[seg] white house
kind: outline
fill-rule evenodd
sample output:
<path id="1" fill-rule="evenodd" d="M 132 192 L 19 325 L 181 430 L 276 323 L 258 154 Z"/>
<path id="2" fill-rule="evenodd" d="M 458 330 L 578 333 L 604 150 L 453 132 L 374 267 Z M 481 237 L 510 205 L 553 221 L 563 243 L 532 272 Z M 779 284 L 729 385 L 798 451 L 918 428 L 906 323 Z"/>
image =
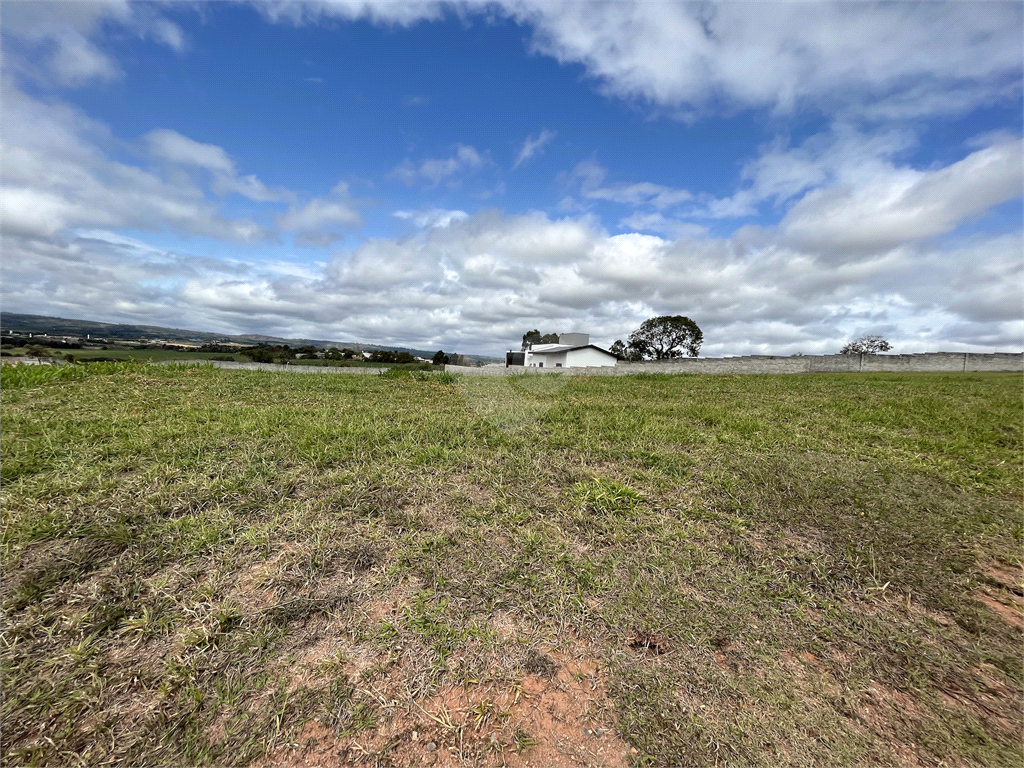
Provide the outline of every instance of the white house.
<path id="1" fill-rule="evenodd" d="M 589 335 L 580 333 L 559 334 L 558 344 L 535 344 L 524 351 L 508 351 L 506 355 L 506 367 L 521 366 L 528 368 L 557 368 L 613 366 L 617 363 L 616 355 L 589 343 Z"/>

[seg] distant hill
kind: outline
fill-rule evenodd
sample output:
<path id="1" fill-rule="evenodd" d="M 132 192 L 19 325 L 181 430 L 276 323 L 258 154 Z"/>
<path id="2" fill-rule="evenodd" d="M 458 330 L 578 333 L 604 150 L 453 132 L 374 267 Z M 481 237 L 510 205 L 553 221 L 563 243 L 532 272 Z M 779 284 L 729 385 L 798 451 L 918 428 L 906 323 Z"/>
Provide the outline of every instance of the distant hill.
<path id="1" fill-rule="evenodd" d="M 286 338 L 255 334 L 234 335 L 147 325 L 113 324 L 82 320 L 6 312 L 1 312 L 0 317 L 0 329 L 31 333 L 76 336 L 91 335 L 124 342 L 164 340 L 170 342 L 229 343 L 251 345 L 287 345 L 297 347 L 310 345 L 323 348 L 331 346 L 344 347 L 359 350 L 382 350 L 403 351 L 430 359 L 436 351 L 345 341 L 335 341 L 301 338 Z M 465 354 L 467 359 L 485 362 L 498 362 L 500 358 Z"/>

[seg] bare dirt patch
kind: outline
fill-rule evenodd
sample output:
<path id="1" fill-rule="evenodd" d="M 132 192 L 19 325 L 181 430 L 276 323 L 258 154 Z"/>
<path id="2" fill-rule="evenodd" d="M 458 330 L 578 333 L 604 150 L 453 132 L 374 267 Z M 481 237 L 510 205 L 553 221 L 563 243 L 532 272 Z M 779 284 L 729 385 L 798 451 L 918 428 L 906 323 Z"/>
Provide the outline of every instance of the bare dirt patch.
<path id="1" fill-rule="evenodd" d="M 1024 571 L 998 563 L 990 563 L 983 573 L 985 583 L 975 596 L 977 600 L 994 612 L 1007 623 L 1017 628 L 1024 628 Z"/>
<path id="2" fill-rule="evenodd" d="M 989 590 L 985 589 L 976 595 L 976 599 L 999 616 L 1005 622 L 1016 628 L 1024 628 L 1024 599 L 1018 598 L 1012 601 L 1012 605 L 1002 602 L 991 594 Z"/>
<path id="3" fill-rule="evenodd" d="M 781 542 L 784 548 L 788 548 L 802 554 L 814 554 L 823 551 L 824 547 L 820 534 L 809 530 L 791 530 L 782 535 Z"/>
<path id="4" fill-rule="evenodd" d="M 344 738 L 316 722 L 308 723 L 293 742 L 274 751 L 257 765 L 313 766 L 326 764 L 359 766 L 381 764 L 412 765 L 468 765 L 521 767 L 536 766 L 627 766 L 630 749 L 617 733 L 613 713 L 598 664 L 591 659 L 568 659 L 554 651 L 545 655 L 553 661 L 549 674 L 529 672 L 514 684 L 445 685 L 435 693 L 398 703 L 376 727 Z"/>
<path id="5" fill-rule="evenodd" d="M 453 474 L 450 479 L 451 484 L 462 492 L 470 501 L 474 506 L 485 507 L 489 506 L 492 500 L 492 495 L 489 489 L 475 482 L 460 474 Z"/>
<path id="6" fill-rule="evenodd" d="M 779 655 L 780 666 L 789 674 L 799 696 L 806 701 L 814 701 L 823 691 L 831 695 L 838 695 L 841 689 L 841 685 L 835 676 L 831 673 L 817 656 L 807 650 L 796 654 L 788 650 L 783 650 Z"/>
<path id="7" fill-rule="evenodd" d="M 921 720 L 922 714 L 914 700 L 907 694 L 873 680 L 859 698 L 856 714 L 859 721 L 878 736 L 891 752 L 897 764 L 904 766 L 918 766 L 932 763 L 923 758 L 919 746 L 910 740 L 910 731 L 913 724 Z"/>
<path id="8" fill-rule="evenodd" d="M 512 612 L 505 611 L 496 611 L 490 618 L 489 624 L 502 641 L 515 641 L 522 633 L 520 623 Z"/>
<path id="9" fill-rule="evenodd" d="M 333 730 L 315 721 L 311 721 L 306 724 L 292 743 L 273 750 L 264 758 L 252 764 L 256 768 L 268 768 L 285 765 L 291 768 L 311 768 L 315 766 L 336 765 L 374 765 L 372 761 L 366 763 L 358 761 L 359 753 L 353 754 L 350 746 L 346 746 L 347 740 L 339 739 Z"/>
<path id="10" fill-rule="evenodd" d="M 244 613 L 257 612 L 276 602 L 277 597 L 272 586 L 273 580 L 277 576 L 286 557 L 297 549 L 293 544 L 285 544 L 275 554 L 237 573 L 234 588 L 230 590 L 228 596 L 236 602 Z"/>
<path id="11" fill-rule="evenodd" d="M 1024 571 L 1019 568 L 1013 568 L 1000 564 L 992 564 L 985 571 L 985 575 L 1000 587 L 1018 596 L 1024 592 Z"/>
<path id="12" fill-rule="evenodd" d="M 747 665 L 748 660 L 742 648 L 739 644 L 731 642 L 725 642 L 718 645 L 713 654 L 715 663 L 721 671 L 727 675 L 736 675 L 744 671 Z"/>

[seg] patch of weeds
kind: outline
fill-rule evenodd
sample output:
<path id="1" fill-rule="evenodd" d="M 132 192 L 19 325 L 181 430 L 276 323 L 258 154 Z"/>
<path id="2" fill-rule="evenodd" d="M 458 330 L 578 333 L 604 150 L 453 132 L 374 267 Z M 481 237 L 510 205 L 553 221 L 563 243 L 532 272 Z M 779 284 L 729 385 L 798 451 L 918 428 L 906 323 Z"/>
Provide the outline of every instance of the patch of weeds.
<path id="1" fill-rule="evenodd" d="M 319 693 L 319 720 L 344 736 L 349 736 L 376 725 L 377 715 L 375 707 L 367 701 L 360 700 L 357 689 L 350 682 L 348 676 L 339 671 L 330 681 L 327 688 Z"/>
<path id="2" fill-rule="evenodd" d="M 589 482 L 577 482 L 570 488 L 569 495 L 570 503 L 586 512 L 605 514 L 623 513 L 634 510 L 643 500 L 639 492 L 629 486 L 613 481 L 601 478 L 594 478 Z"/>
<path id="3" fill-rule="evenodd" d="M 337 609 L 351 602 L 352 597 L 346 593 L 334 595 L 292 598 L 276 604 L 262 612 L 262 618 L 271 625 L 279 627 L 284 627 L 294 622 L 301 621 L 318 614 L 330 615 Z"/>
<path id="4" fill-rule="evenodd" d="M 631 631 L 627 637 L 627 642 L 630 648 L 638 651 L 657 656 L 668 652 L 670 648 L 670 644 L 667 638 L 659 634 L 641 631 Z M 717 638 L 716 642 L 721 648 L 722 642 L 721 638 Z"/>
<path id="5" fill-rule="evenodd" d="M 381 371 L 377 374 L 381 379 L 402 381 L 403 380 L 412 380 L 414 377 L 414 372 L 405 369 L 395 368 L 388 368 L 388 369 Z"/>
<path id="6" fill-rule="evenodd" d="M 173 611 L 173 604 L 167 600 L 160 600 L 154 605 L 142 605 L 138 611 L 133 611 L 131 615 L 123 618 L 118 629 L 118 633 L 124 635 L 136 634 L 148 639 L 166 636 L 174 626 L 175 618 Z"/>
<path id="7" fill-rule="evenodd" d="M 451 385 L 456 384 L 459 380 L 460 376 L 461 375 L 449 372 L 441 372 L 433 375 L 435 376 L 434 381 L 439 384 L 444 385 Z"/>
<path id="8" fill-rule="evenodd" d="M 413 599 L 412 605 L 405 609 L 404 621 L 407 628 L 421 637 L 436 654 L 438 662 L 443 664 L 458 648 L 470 638 L 477 637 L 483 638 L 488 635 L 487 628 L 475 622 L 470 622 L 469 626 L 458 627 L 451 620 L 453 611 L 449 610 L 453 603 L 444 598 L 436 599 L 431 591 L 421 590 Z"/>
<path id="9" fill-rule="evenodd" d="M 552 677 L 558 672 L 558 665 L 553 661 L 549 655 L 532 648 L 527 652 L 523 667 L 526 672 L 537 676 Z"/>
<path id="10" fill-rule="evenodd" d="M 56 549 L 53 556 L 46 558 L 37 564 L 26 568 L 9 580 L 5 586 L 3 606 L 4 611 L 15 613 L 43 599 L 62 584 L 79 582 L 122 550 L 123 546 L 112 542 L 93 539 L 79 539 Z"/>
<path id="11" fill-rule="evenodd" d="M 641 518 L 644 500 L 639 492 L 627 485 L 602 478 L 594 478 L 591 482 L 576 482 L 569 490 L 569 509 L 576 528 L 585 539 L 597 539 L 606 543 L 636 539 L 637 527 L 646 524 Z"/>
<path id="12" fill-rule="evenodd" d="M 400 634 L 397 628 L 391 622 L 383 622 L 379 627 L 375 636 L 376 639 L 382 643 L 389 644 L 399 638 Z"/>
<path id="13" fill-rule="evenodd" d="M 485 698 L 476 704 L 470 707 L 467 714 L 473 722 L 473 725 L 478 729 L 482 726 L 494 722 L 499 723 L 512 715 L 511 711 L 505 710 L 496 705 L 494 701 L 490 698 Z"/>
<path id="14" fill-rule="evenodd" d="M 514 748 L 517 754 L 521 754 L 540 744 L 541 741 L 529 735 L 529 733 L 520 726 L 516 726 L 513 732 L 513 738 Z"/>
<path id="15" fill-rule="evenodd" d="M 345 549 L 342 554 L 342 558 L 345 564 L 357 573 L 364 573 L 376 565 L 381 562 L 381 554 L 379 549 L 375 546 L 368 543 L 361 542 L 352 545 Z"/>

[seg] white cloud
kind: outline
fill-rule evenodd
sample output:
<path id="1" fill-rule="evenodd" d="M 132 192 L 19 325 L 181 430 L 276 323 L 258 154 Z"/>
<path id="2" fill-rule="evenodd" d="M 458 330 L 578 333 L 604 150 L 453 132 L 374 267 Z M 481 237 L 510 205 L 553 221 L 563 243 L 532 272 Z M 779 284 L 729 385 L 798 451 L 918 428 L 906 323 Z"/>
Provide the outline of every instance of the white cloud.
<path id="1" fill-rule="evenodd" d="M 804 250 L 841 254 L 851 251 L 877 252 L 897 247 L 901 244 L 946 233 L 997 204 L 1020 197 L 1024 188 L 1022 173 L 1022 145 L 1020 140 L 1013 140 L 976 151 L 960 161 L 936 170 L 922 171 L 891 166 L 873 168 L 869 178 L 839 179 L 835 186 L 812 190 L 793 206 L 780 224 L 783 241 Z"/>
<path id="2" fill-rule="evenodd" d="M 209 190 L 222 197 L 234 193 L 256 202 L 290 202 L 289 208 L 275 219 L 279 228 L 296 233 L 297 244 L 325 246 L 341 238 L 335 227 L 358 228 L 363 221 L 345 183 L 339 183 L 327 196 L 300 201 L 293 191 L 269 188 L 254 175 L 239 176 L 234 161 L 222 147 L 198 142 L 171 130 L 155 129 L 141 138 L 147 155 L 163 164 L 164 173 L 110 159 L 101 147 L 119 145 L 104 126 L 61 102 L 45 102 L 29 97 L 5 80 L 3 140 L 4 163 L 2 224 L 7 234 L 45 239 L 58 238 L 70 230 L 82 228 L 172 230 L 180 233 L 247 242 L 277 239 L 276 233 L 250 219 L 229 219 L 220 214 L 191 170 L 208 174 Z"/>
<path id="3" fill-rule="evenodd" d="M 665 235 L 674 238 L 701 238 L 707 236 L 709 230 L 704 226 L 686 221 L 667 218 L 661 213 L 643 213 L 639 212 L 619 220 L 619 227 L 641 232 L 652 232 Z"/>
<path id="4" fill-rule="evenodd" d="M 859 183 L 869 181 L 892 164 L 893 160 L 915 146 L 917 141 L 913 133 L 905 129 L 878 131 L 866 135 L 847 123 L 840 122 L 831 126 L 829 130 L 809 137 L 799 147 L 789 147 L 779 140 L 765 148 L 758 157 L 744 164 L 741 187 L 731 197 L 719 198 L 703 195 L 698 198 L 698 205 L 687 212 L 689 216 L 713 218 L 738 218 L 754 215 L 761 203 L 768 202 L 780 206 L 811 189 L 842 183 Z"/>
<path id="5" fill-rule="evenodd" d="M 212 174 L 212 189 L 220 195 L 235 193 L 258 202 L 286 202 L 294 199 L 294 195 L 286 190 L 270 190 L 254 175 L 238 176 L 234 163 L 224 149 L 215 145 L 200 143 L 169 129 L 156 129 L 146 134 L 144 138 L 152 155 L 168 163 L 205 169 Z"/>
<path id="6" fill-rule="evenodd" d="M 689 191 L 647 182 L 641 182 L 610 187 L 584 190 L 583 194 L 586 198 L 604 200 L 634 206 L 647 205 L 660 209 L 677 205 L 694 197 Z"/>
<path id="7" fill-rule="evenodd" d="M 221 147 L 194 141 L 172 130 L 158 129 L 149 132 L 144 138 L 148 143 L 151 151 L 155 156 L 173 163 L 202 167 L 213 172 L 228 175 L 234 175 L 236 171 L 233 161 Z"/>
<path id="8" fill-rule="evenodd" d="M 130 228 L 156 230 L 172 229 L 180 232 L 228 240 L 252 241 L 273 238 L 273 234 L 251 220 L 226 218 L 205 197 L 203 189 L 186 179 L 169 180 L 150 170 L 110 159 L 99 145 L 117 144 L 105 127 L 75 109 L 58 102 L 45 102 L 29 97 L 4 80 L 3 86 L 4 120 L 2 138 L 4 161 L 3 188 L 3 231 L 27 237 L 52 238 L 72 228 Z M 204 160 L 215 164 L 219 161 L 215 152 L 208 152 Z"/>
<path id="9" fill-rule="evenodd" d="M 340 233 L 324 229 L 328 227 L 340 226 L 347 228 L 360 228 L 363 223 L 362 215 L 356 210 L 346 182 L 340 182 L 331 191 L 329 197 L 313 199 L 303 205 L 292 205 L 286 213 L 276 218 L 276 222 L 280 229 L 297 232 L 297 244 L 325 247 L 342 238 Z"/>
<path id="10" fill-rule="evenodd" d="M 983 101 L 1009 79 L 1019 79 L 1020 61 L 1021 8 L 1013 5 L 796 3 L 772 4 L 723 3 L 718 5 L 634 2 L 603 5 L 537 2 L 514 3 L 507 6 L 517 19 L 534 24 L 534 49 L 562 61 L 583 63 L 610 94 L 690 109 L 712 108 L 721 100 L 725 107 L 768 107 L 786 112 L 805 102 L 817 105 L 869 105 L 883 99 L 913 94 L 904 105 L 904 113 L 923 110 L 958 111 Z M 955 101 L 937 102 L 934 95 L 948 92 L 948 84 L 967 85 Z"/>
<path id="11" fill-rule="evenodd" d="M 516 0 L 497 2 L 315 2 L 256 4 L 271 19 L 310 24 L 331 18 L 407 25 L 442 18 L 447 9 L 465 18 L 475 15 L 503 15 L 532 28 L 531 49 L 566 63 L 580 63 L 609 95 L 647 101 L 691 118 L 707 112 L 763 107 L 786 113 L 807 106 L 833 112 L 888 119 L 963 112 L 1011 93 L 1019 94 L 1022 9 L 1018 3 L 741 3 L 621 2 L 610 4 Z"/>
<path id="12" fill-rule="evenodd" d="M 314 0 L 310 2 L 295 2 L 291 0 L 262 0 L 254 5 L 271 20 L 299 25 L 327 21 L 337 18 L 352 21 L 363 20 L 378 24 L 408 26 L 424 21 L 440 20 L 444 15 L 444 3 L 428 0 Z"/>
<path id="13" fill-rule="evenodd" d="M 321 199 L 315 199 L 301 207 L 293 208 L 277 219 L 278 225 L 284 230 L 308 230 L 317 228 L 324 224 L 341 224 L 349 226 L 357 226 L 361 224 L 361 216 L 347 205 L 338 202 Z"/>
<path id="14" fill-rule="evenodd" d="M 644 319 L 659 314 L 688 314 L 705 329 L 705 354 L 832 352 L 861 332 L 884 332 L 900 352 L 933 349 L 1019 349 L 1024 338 L 1021 316 L 1021 232 L 978 236 L 958 244 L 907 243 L 869 256 L 837 261 L 828 253 L 798 251 L 778 241 L 746 246 L 740 238 L 715 238 L 695 229 L 667 237 L 636 233 L 609 234 L 591 218 L 550 218 L 538 212 L 515 217 L 490 210 L 467 216 L 436 212 L 407 215 L 424 226 L 401 239 L 377 238 L 339 252 L 327 264 L 238 263 L 171 253 L 104 233 L 80 232 L 69 240 L 26 239 L 4 232 L 4 307 L 84 317 L 130 316 L 136 321 L 399 344 L 497 354 L 529 328 L 587 330 L 600 344 L 624 337 Z"/>
<path id="15" fill-rule="evenodd" d="M 472 146 L 458 144 L 454 155 L 450 157 L 441 159 L 428 159 L 415 163 L 407 158 L 392 170 L 388 176 L 410 186 L 425 180 L 435 186 L 443 180 L 457 174 L 478 169 L 488 161 Z"/>
<path id="16" fill-rule="evenodd" d="M 593 200 L 602 200 L 636 207 L 645 206 L 660 210 L 676 206 L 693 198 L 692 194 L 687 190 L 674 188 L 650 182 L 603 184 L 607 173 L 606 169 L 590 159 L 579 163 L 570 174 L 561 174 L 558 179 L 565 187 L 579 183 L 579 192 L 582 197 Z"/>
<path id="17" fill-rule="evenodd" d="M 551 141 L 557 134 L 553 131 L 543 129 L 536 137 L 528 136 L 523 145 L 512 167 L 514 169 L 534 156 L 543 146 Z"/>
<path id="18" fill-rule="evenodd" d="M 106 27 L 113 26 L 141 38 L 152 39 L 177 51 L 183 50 L 186 43 L 184 34 L 180 27 L 158 14 L 152 6 L 127 3 L 123 0 L 111 0 L 103 3 L 85 3 L 19 2 L 4 4 L 2 34 L 17 43 L 16 49 L 6 46 L 5 63 L 23 76 L 38 80 L 48 80 L 61 85 L 75 87 L 96 80 L 112 80 L 120 78 L 123 73 L 118 65 L 101 47 Z"/>
<path id="19" fill-rule="evenodd" d="M 411 221 L 420 228 L 429 228 L 446 227 L 454 222 L 464 220 L 469 217 L 466 212 L 459 210 L 431 209 L 423 211 L 408 211 L 400 210 L 393 213 L 396 218 Z"/>

